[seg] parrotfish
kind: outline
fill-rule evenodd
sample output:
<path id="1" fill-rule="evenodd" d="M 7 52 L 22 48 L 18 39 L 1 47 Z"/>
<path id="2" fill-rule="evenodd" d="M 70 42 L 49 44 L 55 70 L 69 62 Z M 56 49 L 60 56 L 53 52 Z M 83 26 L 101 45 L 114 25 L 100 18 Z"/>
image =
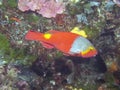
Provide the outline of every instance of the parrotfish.
<path id="1" fill-rule="evenodd" d="M 38 41 L 46 48 L 50 49 L 55 48 L 62 52 L 66 55 L 80 57 L 86 58 L 93 57 L 97 55 L 97 51 L 91 42 L 86 38 L 78 34 L 70 32 L 59 31 L 55 30 L 49 30 L 48 32 L 44 33 L 39 32 L 35 31 L 33 31 L 29 30 L 25 36 L 25 39 L 28 40 Z"/>

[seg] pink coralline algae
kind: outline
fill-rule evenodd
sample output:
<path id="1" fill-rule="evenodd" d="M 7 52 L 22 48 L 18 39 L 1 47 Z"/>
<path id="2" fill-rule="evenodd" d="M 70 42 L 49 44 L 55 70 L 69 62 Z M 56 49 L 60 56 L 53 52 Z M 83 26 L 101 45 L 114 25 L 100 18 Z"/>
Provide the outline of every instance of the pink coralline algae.
<path id="1" fill-rule="evenodd" d="M 21 11 L 25 12 L 23 11 L 28 11 L 29 10 L 34 11 L 40 14 L 44 17 L 49 18 L 54 17 L 58 14 L 60 14 L 64 12 L 65 8 L 64 4 L 62 3 L 64 2 L 57 2 L 54 0 L 19 0 L 18 3 L 18 7 Z"/>
<path id="2" fill-rule="evenodd" d="M 19 0 L 18 3 L 18 7 L 21 11 L 25 11 L 30 9 L 29 8 L 27 5 L 29 2 L 29 0 Z"/>

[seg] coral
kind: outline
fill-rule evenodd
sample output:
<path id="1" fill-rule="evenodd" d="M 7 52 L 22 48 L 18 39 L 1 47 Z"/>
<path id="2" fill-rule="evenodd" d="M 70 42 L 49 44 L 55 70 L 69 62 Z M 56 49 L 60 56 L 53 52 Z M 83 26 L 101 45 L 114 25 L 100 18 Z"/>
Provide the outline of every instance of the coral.
<path id="1" fill-rule="evenodd" d="M 118 5 L 116 6 L 119 6 L 120 8 L 120 0 L 113 0 L 114 3 Z"/>
<path id="2" fill-rule="evenodd" d="M 53 0 L 48 1 L 46 0 L 19 0 L 18 3 L 18 8 L 22 11 L 29 11 L 27 10 L 35 11 L 40 14 L 44 17 L 51 18 L 51 17 L 55 17 L 57 15 L 55 14 L 59 14 L 63 13 L 64 9 L 65 11 L 65 7 L 62 2 L 56 2 Z"/>
<path id="3" fill-rule="evenodd" d="M 18 7 L 21 11 L 32 10 L 33 11 L 41 9 L 42 6 L 45 1 L 46 0 L 19 0 L 18 3 Z"/>
<path id="4" fill-rule="evenodd" d="M 41 11 L 38 11 L 39 14 L 43 14 L 41 15 L 48 18 L 55 17 L 57 15 L 55 14 L 59 14 L 63 13 L 64 9 L 64 5 L 63 7 L 62 3 L 58 2 L 56 2 L 53 0 L 46 2 L 40 10 Z"/>
<path id="5" fill-rule="evenodd" d="M 25 4 L 29 3 L 29 0 L 19 0 L 18 3 L 18 8 L 22 11 L 30 10 L 29 9 L 29 7 Z"/>
<path id="6" fill-rule="evenodd" d="M 107 1 L 105 5 L 105 10 L 108 11 L 113 11 L 114 2 L 110 1 Z"/>
<path id="7" fill-rule="evenodd" d="M 83 12 L 82 14 L 78 14 L 76 15 L 77 19 L 77 22 L 83 22 L 84 24 L 88 25 L 88 22 L 85 14 Z"/>

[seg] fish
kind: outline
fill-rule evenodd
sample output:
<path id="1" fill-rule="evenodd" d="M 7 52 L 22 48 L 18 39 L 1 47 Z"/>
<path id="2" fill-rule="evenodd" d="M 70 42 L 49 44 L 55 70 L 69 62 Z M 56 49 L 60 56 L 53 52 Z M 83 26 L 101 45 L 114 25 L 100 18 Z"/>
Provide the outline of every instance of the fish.
<path id="1" fill-rule="evenodd" d="M 21 20 L 20 19 L 15 17 L 12 17 L 9 19 L 17 22 L 21 22 Z"/>
<path id="2" fill-rule="evenodd" d="M 27 40 L 37 41 L 40 42 L 43 46 L 44 47 L 50 49 L 56 48 L 57 50 L 61 51 L 64 55 L 71 56 L 81 57 L 86 58 L 93 57 L 97 55 L 97 51 L 96 49 L 90 41 L 86 38 L 81 36 L 81 35 L 70 32 L 61 31 L 55 30 L 50 30 L 44 33 L 43 33 L 36 31 L 30 30 L 26 33 L 25 38 Z"/>

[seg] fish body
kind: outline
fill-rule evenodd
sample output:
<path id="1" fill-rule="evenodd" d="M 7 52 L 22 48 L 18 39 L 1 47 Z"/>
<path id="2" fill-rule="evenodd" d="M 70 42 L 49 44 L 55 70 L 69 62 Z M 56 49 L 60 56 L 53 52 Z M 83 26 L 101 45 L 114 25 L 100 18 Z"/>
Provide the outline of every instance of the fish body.
<path id="1" fill-rule="evenodd" d="M 64 32 L 53 30 L 51 30 L 45 33 L 36 32 L 32 31 L 28 31 L 28 32 L 25 37 L 26 40 L 33 40 L 41 42 L 41 44 L 45 47 L 50 49 L 55 48 L 59 50 L 65 54 L 67 55 L 74 56 L 79 56 L 84 57 L 86 58 L 95 56 L 97 53 L 97 51 L 91 43 L 90 41 L 83 37 L 77 34 L 69 32 Z"/>

